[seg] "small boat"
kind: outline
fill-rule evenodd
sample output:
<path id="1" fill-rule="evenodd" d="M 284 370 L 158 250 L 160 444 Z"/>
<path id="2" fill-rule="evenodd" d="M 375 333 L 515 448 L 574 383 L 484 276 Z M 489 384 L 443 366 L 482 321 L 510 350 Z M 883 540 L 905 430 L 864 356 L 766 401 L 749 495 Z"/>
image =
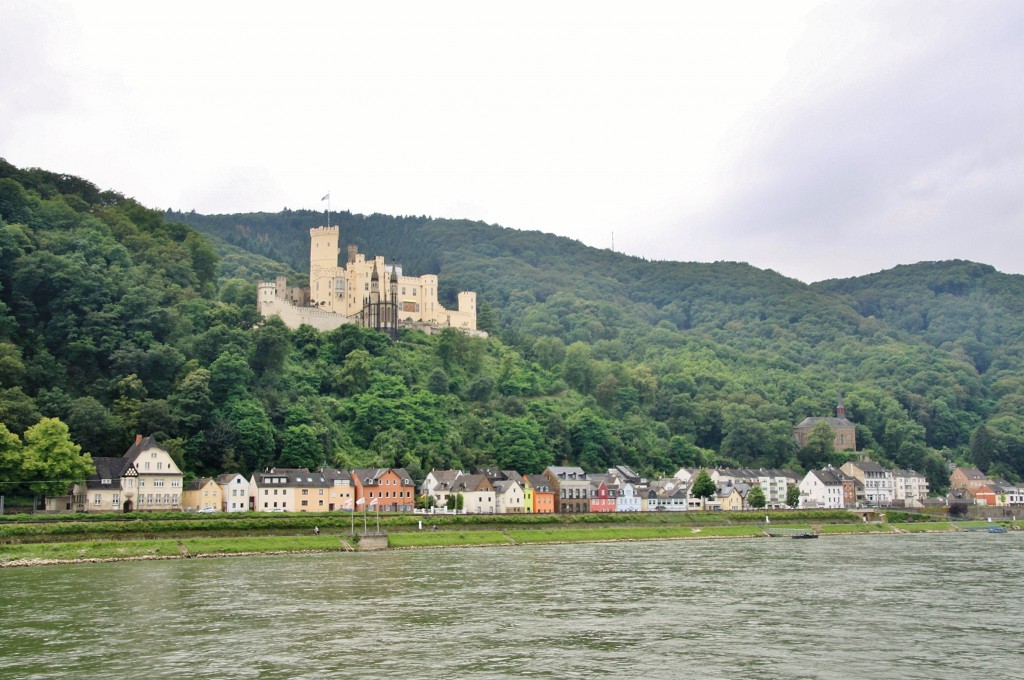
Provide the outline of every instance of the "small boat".
<path id="1" fill-rule="evenodd" d="M 792 534 L 792 539 L 814 539 L 818 538 L 818 534 L 805 532 L 805 533 Z"/>
<path id="2" fill-rule="evenodd" d="M 1007 528 L 1000 526 L 994 526 L 987 529 L 988 533 L 1007 533 Z"/>

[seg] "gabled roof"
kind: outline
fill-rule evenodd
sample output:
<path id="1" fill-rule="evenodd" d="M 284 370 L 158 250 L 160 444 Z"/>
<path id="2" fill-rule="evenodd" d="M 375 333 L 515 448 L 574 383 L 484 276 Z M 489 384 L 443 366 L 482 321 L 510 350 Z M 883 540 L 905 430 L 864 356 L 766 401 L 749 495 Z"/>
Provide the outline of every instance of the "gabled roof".
<path id="1" fill-rule="evenodd" d="M 959 470 L 968 480 L 986 480 L 988 476 L 983 473 L 976 467 L 960 467 Z"/>
<path id="2" fill-rule="evenodd" d="M 830 417 L 807 417 L 796 426 L 795 429 L 813 429 L 814 425 L 820 422 L 825 422 L 831 427 L 856 427 L 853 423 L 846 418 Z"/>
<path id="3" fill-rule="evenodd" d="M 245 482 L 245 477 L 239 473 L 225 473 L 217 476 L 216 480 L 219 485 L 224 485 L 233 482 L 236 478 L 240 478 Z"/>
<path id="4" fill-rule="evenodd" d="M 333 484 L 337 481 L 345 481 L 352 482 L 352 477 L 351 473 L 343 469 L 331 468 L 322 468 L 321 473 L 329 484 Z"/>
<path id="5" fill-rule="evenodd" d="M 124 470 L 128 465 L 123 457 L 94 457 L 92 459 L 96 472 L 85 479 L 85 487 L 91 490 L 120 489 L 121 485 L 120 481 Z"/>
<path id="6" fill-rule="evenodd" d="M 587 481 L 587 474 L 582 468 L 574 466 L 548 466 L 545 470 L 560 480 L 571 481 Z"/>
<path id="7" fill-rule="evenodd" d="M 496 480 L 491 482 L 494 489 L 498 494 L 506 494 L 510 489 L 517 488 L 523 488 L 517 481 L 509 479 L 502 479 L 500 480 Z"/>
<path id="8" fill-rule="evenodd" d="M 154 436 L 150 436 L 139 439 L 131 446 L 123 456 L 123 459 L 129 464 L 134 463 L 139 456 L 145 451 L 152 448 L 156 448 L 166 452 L 159 444 Z"/>
<path id="9" fill-rule="evenodd" d="M 253 477 L 256 481 L 257 486 L 296 487 L 315 488 L 324 487 L 329 484 L 320 471 L 312 472 L 305 468 L 271 468 L 260 472 L 254 473 Z M 284 479 L 284 482 L 271 482 L 270 479 Z"/>
<path id="10" fill-rule="evenodd" d="M 433 470 L 426 476 L 431 477 L 435 480 L 435 485 L 430 489 L 431 491 L 439 487 L 443 489 L 448 489 L 462 473 L 460 470 Z"/>
<path id="11" fill-rule="evenodd" d="M 412 484 L 411 478 L 408 472 L 403 468 L 359 468 L 352 471 L 352 475 L 358 478 L 358 482 L 365 486 L 375 486 L 379 485 L 381 477 L 392 470 L 399 478 L 402 484 Z"/>
<path id="12" fill-rule="evenodd" d="M 205 487 L 211 483 L 216 483 L 214 479 L 207 477 L 208 478 L 203 478 L 192 480 L 185 484 L 184 489 L 186 491 L 197 491 Z"/>
<path id="13" fill-rule="evenodd" d="M 535 493 L 553 493 L 553 490 L 549 481 L 543 475 L 533 475 L 531 479 L 529 475 L 524 478 L 532 487 Z"/>
<path id="14" fill-rule="evenodd" d="M 494 490 L 494 487 L 485 475 L 479 474 L 472 474 L 468 475 L 462 475 L 454 482 L 452 490 L 458 492 L 472 492 Z"/>
<path id="15" fill-rule="evenodd" d="M 830 486 L 841 486 L 842 482 L 841 479 L 835 470 L 824 469 L 820 470 L 812 470 L 808 473 L 815 476 L 824 484 Z"/>

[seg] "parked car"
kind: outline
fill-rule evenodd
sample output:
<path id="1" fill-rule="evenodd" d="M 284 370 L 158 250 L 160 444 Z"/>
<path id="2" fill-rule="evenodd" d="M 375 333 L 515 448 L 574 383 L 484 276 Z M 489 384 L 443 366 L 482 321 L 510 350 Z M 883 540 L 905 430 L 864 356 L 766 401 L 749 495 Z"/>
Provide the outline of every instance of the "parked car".
<path id="1" fill-rule="evenodd" d="M 215 513 L 216 509 L 212 507 L 208 506 L 198 510 L 198 513 L 205 514 Z"/>

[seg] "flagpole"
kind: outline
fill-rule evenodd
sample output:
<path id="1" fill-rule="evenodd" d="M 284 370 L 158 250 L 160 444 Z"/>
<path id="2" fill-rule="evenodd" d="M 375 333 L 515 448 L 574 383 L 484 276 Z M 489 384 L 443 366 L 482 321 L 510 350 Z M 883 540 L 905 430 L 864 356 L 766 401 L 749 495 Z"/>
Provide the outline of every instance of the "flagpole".
<path id="1" fill-rule="evenodd" d="M 327 201 L 327 227 L 330 228 L 330 192 L 328 192 L 320 201 Z"/>

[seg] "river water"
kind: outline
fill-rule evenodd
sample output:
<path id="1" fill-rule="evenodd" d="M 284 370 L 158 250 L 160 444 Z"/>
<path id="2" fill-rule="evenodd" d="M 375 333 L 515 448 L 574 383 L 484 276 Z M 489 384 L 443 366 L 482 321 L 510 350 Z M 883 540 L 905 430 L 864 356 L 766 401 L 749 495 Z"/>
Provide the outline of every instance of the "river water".
<path id="1" fill-rule="evenodd" d="M 1024 656 L 1021 652 L 1024 535 L 960 534 L 843 536 L 817 540 L 741 539 L 443 549 L 391 552 L 93 564 L 0 570 L 0 675 L 4 678 L 451 678 L 455 677 L 628 678 L 1018 678 L 1024 676 Z"/>

